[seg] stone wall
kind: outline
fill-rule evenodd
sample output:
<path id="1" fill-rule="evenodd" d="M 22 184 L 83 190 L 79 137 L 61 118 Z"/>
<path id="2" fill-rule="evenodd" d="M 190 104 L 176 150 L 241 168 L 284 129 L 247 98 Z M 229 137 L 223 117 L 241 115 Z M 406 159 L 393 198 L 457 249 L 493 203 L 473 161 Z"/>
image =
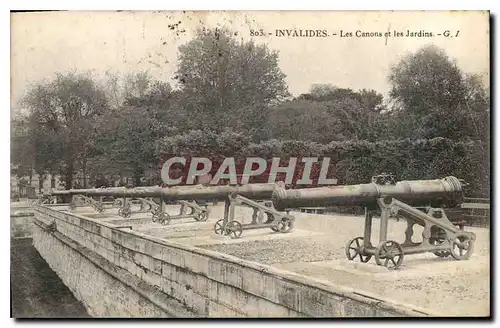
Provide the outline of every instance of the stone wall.
<path id="1" fill-rule="evenodd" d="M 11 211 L 10 220 L 10 230 L 11 238 L 31 238 L 33 231 L 33 225 L 34 213 L 26 209 L 22 209 L 24 210 Z"/>
<path id="2" fill-rule="evenodd" d="M 36 210 L 34 245 L 62 280 L 87 307 L 92 315 L 99 316 L 255 317 L 351 317 L 384 316 L 422 316 L 431 315 L 423 310 L 381 299 L 372 295 L 361 294 L 352 289 L 244 260 L 232 256 L 156 238 L 129 230 L 119 229 L 111 224 L 65 212 L 60 212 L 48 206 L 39 206 Z"/>

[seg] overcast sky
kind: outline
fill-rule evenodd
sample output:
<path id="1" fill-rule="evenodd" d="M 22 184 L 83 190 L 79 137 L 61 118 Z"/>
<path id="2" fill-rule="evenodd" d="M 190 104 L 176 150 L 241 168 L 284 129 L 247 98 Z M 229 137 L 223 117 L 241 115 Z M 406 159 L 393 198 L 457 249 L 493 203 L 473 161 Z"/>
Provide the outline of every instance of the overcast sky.
<path id="1" fill-rule="evenodd" d="M 94 12 L 14 13 L 11 17 L 11 82 L 13 106 L 23 95 L 29 84 L 44 78 L 51 78 L 57 72 L 72 70 L 84 71 L 91 70 L 101 77 L 106 70 L 124 73 L 148 70 L 156 78 L 170 82 L 176 68 L 177 48 L 191 39 L 196 28 L 202 26 L 210 27 L 224 26 L 238 32 L 238 38 L 250 39 L 250 29 L 262 29 L 273 36 L 255 37 L 256 42 L 261 42 L 280 52 L 280 66 L 286 77 L 290 92 L 295 95 L 307 92 L 313 83 L 330 83 L 341 87 L 374 89 L 386 95 L 390 87 L 387 80 L 388 69 L 403 55 L 431 43 L 443 48 L 464 72 L 483 74 L 485 82 L 489 81 L 489 18 L 487 13 L 473 12 L 288 12 L 206 12 L 202 13 L 162 12 L 107 12 Z M 423 30 L 437 34 L 449 30 L 455 33 L 459 30 L 459 36 L 455 38 L 436 37 L 432 38 L 341 38 L 331 35 L 341 30 L 353 32 L 357 30 L 382 33 L 396 30 L 406 33 L 408 29 L 415 31 Z M 275 37 L 275 29 L 325 29 L 330 36 L 323 38 Z M 178 27 L 172 30 L 167 25 L 179 22 Z"/>

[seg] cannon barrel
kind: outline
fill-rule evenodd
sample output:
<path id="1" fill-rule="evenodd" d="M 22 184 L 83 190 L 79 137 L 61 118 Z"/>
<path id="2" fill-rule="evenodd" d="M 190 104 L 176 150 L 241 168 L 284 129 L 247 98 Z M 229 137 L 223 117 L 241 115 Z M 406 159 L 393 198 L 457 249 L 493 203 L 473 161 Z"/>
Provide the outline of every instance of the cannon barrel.
<path id="1" fill-rule="evenodd" d="M 155 186 L 150 187 L 132 188 L 119 187 L 109 188 L 78 189 L 62 190 L 53 190 L 49 192 L 49 195 L 54 196 L 71 196 L 75 195 L 96 196 L 115 196 L 120 195 L 120 197 L 158 197 L 161 193 L 163 188 Z"/>
<path id="2" fill-rule="evenodd" d="M 147 187 L 125 188 L 124 187 L 112 188 L 79 189 L 65 190 L 56 190 L 49 193 L 53 196 L 76 195 L 84 195 L 89 197 L 96 196 L 127 197 L 125 198 L 154 197 L 160 197 L 164 200 L 226 200 L 230 194 L 238 194 L 245 197 L 256 200 L 270 199 L 274 190 L 277 185 L 272 183 L 265 183 L 263 184 L 251 184 L 239 186 L 224 185 L 220 186 L 200 186 L 202 185 L 164 188 L 156 186 Z"/>
<path id="3" fill-rule="evenodd" d="M 425 180 L 400 181 L 394 184 L 389 184 L 383 185 L 375 183 L 353 185 L 337 186 L 287 190 L 277 187 L 273 194 L 272 198 L 274 207 L 279 211 L 287 209 L 303 207 L 323 207 L 332 206 L 355 205 L 370 207 L 375 205 L 378 198 L 388 196 L 413 206 L 437 206 L 454 207 L 463 202 L 463 186 L 461 181 L 455 177 L 450 176 L 442 179 Z"/>

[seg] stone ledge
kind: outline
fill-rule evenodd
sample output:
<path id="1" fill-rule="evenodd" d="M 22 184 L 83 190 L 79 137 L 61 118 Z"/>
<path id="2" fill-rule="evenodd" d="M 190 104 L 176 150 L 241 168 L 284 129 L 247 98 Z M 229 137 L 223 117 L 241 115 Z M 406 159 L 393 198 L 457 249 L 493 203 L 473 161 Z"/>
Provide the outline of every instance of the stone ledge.
<path id="1" fill-rule="evenodd" d="M 367 275 L 379 274 L 390 273 L 391 271 L 387 268 L 383 266 L 380 266 L 374 263 L 365 263 L 353 261 L 345 260 L 331 260 L 333 261 L 310 262 L 311 264 L 323 267 L 326 267 L 338 270 L 349 272 L 354 274 Z"/>
<path id="2" fill-rule="evenodd" d="M 11 218 L 18 217 L 30 217 L 34 216 L 34 214 L 33 212 L 25 211 L 13 211 L 15 212 L 11 212 L 10 216 Z"/>

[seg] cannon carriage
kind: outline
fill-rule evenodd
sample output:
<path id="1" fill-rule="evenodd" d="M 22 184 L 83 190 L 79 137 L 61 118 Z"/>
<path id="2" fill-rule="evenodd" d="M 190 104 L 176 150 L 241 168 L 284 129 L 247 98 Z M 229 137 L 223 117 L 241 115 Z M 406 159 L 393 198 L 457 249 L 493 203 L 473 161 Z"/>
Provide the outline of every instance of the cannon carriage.
<path id="1" fill-rule="evenodd" d="M 173 220 L 193 218 L 197 221 L 205 221 L 208 219 L 210 211 L 207 204 L 201 205 L 194 201 L 187 201 L 179 200 L 172 203 L 180 205 L 180 210 L 178 214 L 171 214 L 166 211 L 165 205 L 161 200 L 158 202 L 151 197 L 139 198 L 130 198 L 124 197 L 114 199 L 114 207 L 118 207 L 118 215 L 128 219 L 132 214 L 143 213 L 150 213 L 152 216 L 152 222 L 157 222 L 164 225 L 168 225 Z M 139 205 L 139 209 L 137 206 L 132 207 L 132 205 Z"/>
<path id="2" fill-rule="evenodd" d="M 214 226 L 214 233 L 235 238 L 239 238 L 244 230 L 269 228 L 273 231 L 284 233 L 291 231 L 293 227 L 293 217 L 287 213 L 280 213 L 273 208 L 270 200 L 276 185 L 271 183 L 254 184 L 237 186 L 226 185 L 222 186 L 188 186 L 165 188 L 161 187 L 113 188 L 81 189 L 58 191 L 53 191 L 51 197 L 66 195 L 73 196 L 70 205 L 70 209 L 75 209 L 77 205 L 90 206 L 100 213 L 104 211 L 104 207 L 101 201 L 103 197 L 115 197 L 112 207 L 118 207 L 118 214 L 123 217 L 129 217 L 134 213 L 151 213 L 153 222 L 168 224 L 173 220 L 178 219 L 193 218 L 197 221 L 203 222 L 208 220 L 210 212 L 210 207 L 202 201 L 225 201 L 224 217 L 216 222 Z M 235 206 L 245 206 L 253 209 L 252 223 L 244 224 L 235 217 Z M 181 204 L 180 213 L 174 215 L 167 213 L 165 205 L 167 202 Z M 131 204 L 138 204 L 140 209 L 132 208 Z M 156 203 L 152 198 L 160 198 L 160 204 Z"/>
<path id="3" fill-rule="evenodd" d="M 373 176 L 371 184 L 366 184 L 289 190 L 277 189 L 273 195 L 273 202 L 276 209 L 283 210 L 302 207 L 325 206 L 360 205 L 365 206 L 365 224 L 363 236 L 355 237 L 348 242 L 345 249 L 346 257 L 350 260 L 358 260 L 362 262 L 367 262 L 374 258 L 377 264 L 392 269 L 396 269 L 401 266 L 405 255 L 430 252 L 440 257 L 446 257 L 451 256 L 459 261 L 469 259 L 473 252 L 475 237 L 474 233 L 464 231 L 463 226 L 456 226 L 446 216 L 444 208 L 458 206 L 463 200 L 463 190 L 464 182 L 454 177 L 448 177 L 438 180 L 396 181 L 394 177 L 390 175 Z M 388 225 L 390 217 L 406 218 L 407 226 L 403 243 L 388 239 Z M 379 244 L 375 245 L 371 241 L 373 217 L 380 214 Z M 419 225 L 423 227 L 422 242 L 413 242 L 414 230 L 414 225 Z"/>
<path id="4" fill-rule="evenodd" d="M 224 213 L 224 217 L 216 222 L 214 226 L 215 233 L 221 235 L 227 235 L 234 239 L 240 237 L 245 230 L 263 229 L 268 228 L 275 232 L 286 233 L 292 231 L 295 218 L 287 210 L 285 214 L 273 208 L 272 202 L 264 201 L 255 201 L 233 192 L 225 202 Z M 250 207 L 253 211 L 251 222 L 245 224 L 236 218 L 235 213 L 236 206 L 241 206 Z"/>
<path id="5" fill-rule="evenodd" d="M 180 219 L 193 218 L 197 221 L 205 221 L 208 219 L 210 210 L 207 204 L 199 204 L 195 201 L 176 200 L 171 203 L 180 204 L 180 212 L 177 214 L 169 214 L 165 208 L 165 203 L 162 199 L 163 188 L 157 187 L 151 187 L 129 188 L 119 187 L 117 188 L 77 189 L 58 191 L 53 191 L 48 197 L 48 199 L 63 196 L 71 196 L 71 201 L 69 205 L 70 210 L 74 210 L 79 206 L 90 206 L 99 213 L 103 212 L 105 208 L 103 198 L 112 198 L 114 201 L 105 203 L 111 208 L 118 208 L 117 214 L 125 218 L 129 218 L 132 214 L 143 213 L 148 213 L 152 214 L 152 221 L 164 224 L 169 224 L 171 220 Z"/>

